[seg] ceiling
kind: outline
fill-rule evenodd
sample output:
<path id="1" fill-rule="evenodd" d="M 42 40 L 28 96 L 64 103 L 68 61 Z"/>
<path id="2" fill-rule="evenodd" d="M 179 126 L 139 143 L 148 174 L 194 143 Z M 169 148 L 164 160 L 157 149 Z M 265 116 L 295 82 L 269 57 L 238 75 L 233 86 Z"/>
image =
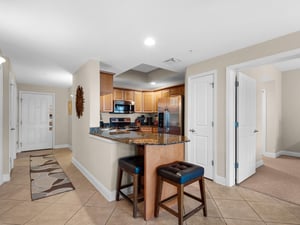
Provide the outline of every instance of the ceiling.
<path id="1" fill-rule="evenodd" d="M 91 59 L 98 60 L 102 69 L 116 73 L 115 81 L 122 85 L 139 85 L 135 82 L 139 72 L 143 78 L 139 84 L 143 83 L 146 88 L 155 88 L 159 86 L 150 86 L 148 82 L 153 81 L 153 76 L 157 78 L 157 85 L 165 86 L 169 83 L 178 83 L 183 82 L 186 67 L 190 65 L 212 57 L 252 45 L 300 30 L 300 0 L 254 0 L 250 1 L 232 0 L 223 1 L 217 0 L 155 0 L 149 1 L 133 0 L 127 1 L 105 0 L 60 0 L 42 1 L 38 0 L 16 1 L 0 0 L 0 44 L 1 54 L 10 58 L 18 83 L 24 83 L 68 87 L 72 85 L 72 75 L 82 64 Z M 152 47 L 146 47 L 143 43 L 145 38 L 151 36 L 156 40 L 156 45 Z M 143 73 L 139 69 L 131 70 L 142 64 L 154 69 L 149 72 Z M 137 73 L 127 84 L 122 77 L 132 72 Z M 161 75 L 163 71 L 169 75 Z"/>

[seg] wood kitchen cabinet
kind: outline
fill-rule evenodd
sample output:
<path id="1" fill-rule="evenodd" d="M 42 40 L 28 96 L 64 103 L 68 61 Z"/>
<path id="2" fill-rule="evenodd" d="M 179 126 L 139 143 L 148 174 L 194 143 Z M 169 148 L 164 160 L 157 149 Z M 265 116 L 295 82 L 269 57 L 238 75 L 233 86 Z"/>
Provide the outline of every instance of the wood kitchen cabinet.
<path id="1" fill-rule="evenodd" d="M 134 91 L 132 90 L 124 90 L 124 100 L 129 101 L 134 101 Z"/>
<path id="2" fill-rule="evenodd" d="M 141 91 L 134 91 L 134 96 L 135 108 L 135 112 L 143 112 L 143 96 Z"/>
<path id="3" fill-rule="evenodd" d="M 154 102 L 153 107 L 153 111 L 156 112 L 158 111 L 158 101 L 161 97 L 161 91 L 155 91 L 154 93 L 153 91 Z"/>
<path id="4" fill-rule="evenodd" d="M 106 72 L 100 71 L 100 96 L 110 94 L 114 93 L 113 92 L 113 74 Z"/>
<path id="5" fill-rule="evenodd" d="M 161 97 L 169 97 L 169 89 L 164 89 L 162 90 L 161 91 Z"/>
<path id="6" fill-rule="evenodd" d="M 104 95 L 100 96 L 100 111 L 103 112 L 112 112 L 113 110 L 113 94 L 106 94 L 108 95 Z"/>
<path id="7" fill-rule="evenodd" d="M 179 85 L 181 86 L 177 86 L 169 88 L 169 94 L 170 96 L 175 95 L 184 95 L 184 85 Z"/>
<path id="8" fill-rule="evenodd" d="M 148 113 L 150 113 L 154 111 L 154 101 L 153 92 L 143 92 L 143 112 Z"/>
<path id="9" fill-rule="evenodd" d="M 124 90 L 120 89 L 115 89 L 114 87 L 113 92 L 114 94 L 113 99 L 116 100 L 124 100 Z"/>

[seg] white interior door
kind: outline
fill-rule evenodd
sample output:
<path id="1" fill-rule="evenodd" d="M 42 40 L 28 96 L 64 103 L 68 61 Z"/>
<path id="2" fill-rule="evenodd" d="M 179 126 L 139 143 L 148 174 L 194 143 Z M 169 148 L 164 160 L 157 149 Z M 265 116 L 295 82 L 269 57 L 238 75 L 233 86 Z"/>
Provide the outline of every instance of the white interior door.
<path id="1" fill-rule="evenodd" d="M 239 72 L 237 77 L 239 84 L 237 90 L 237 119 L 238 123 L 237 134 L 237 161 L 238 165 L 237 167 L 236 180 L 238 184 L 255 173 L 256 169 L 256 80 L 245 75 Z"/>
<path id="2" fill-rule="evenodd" d="M 190 78 L 188 86 L 189 94 L 189 115 L 188 130 L 189 128 L 188 136 L 190 140 L 188 144 L 188 160 L 193 163 L 197 164 L 205 168 L 205 177 L 213 179 L 213 92 L 213 85 L 214 79 L 213 74 L 209 74 L 204 76 L 195 76 Z"/>
<path id="3" fill-rule="evenodd" d="M 9 97 L 9 151 L 10 159 L 9 166 L 11 170 L 14 166 L 14 159 L 16 159 L 17 146 L 16 143 L 16 137 L 17 113 L 16 114 L 17 107 L 17 93 L 16 84 L 14 79 L 10 79 L 10 85 L 9 90 L 10 88 Z"/>
<path id="4" fill-rule="evenodd" d="M 0 65 L 0 185 L 2 184 L 3 180 L 3 68 L 1 64 Z"/>
<path id="5" fill-rule="evenodd" d="M 29 93 L 22 92 L 20 100 L 21 102 L 20 106 L 21 113 L 20 130 L 21 132 L 20 137 L 21 143 L 20 143 L 22 151 L 31 150 L 48 149 L 53 147 L 53 128 L 54 122 L 53 97 L 51 94 Z"/>

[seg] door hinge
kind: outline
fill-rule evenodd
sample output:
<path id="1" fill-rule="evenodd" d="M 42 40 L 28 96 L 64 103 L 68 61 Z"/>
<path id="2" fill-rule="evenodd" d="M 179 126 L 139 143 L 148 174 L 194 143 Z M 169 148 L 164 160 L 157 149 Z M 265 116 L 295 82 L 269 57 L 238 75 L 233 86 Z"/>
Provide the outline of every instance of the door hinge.
<path id="1" fill-rule="evenodd" d="M 211 122 L 212 126 L 213 128 L 214 126 L 214 121 Z"/>
<path id="2" fill-rule="evenodd" d="M 239 163 L 237 161 L 235 164 L 235 169 L 238 169 L 239 167 Z"/>
<path id="3" fill-rule="evenodd" d="M 238 128 L 239 126 L 239 122 L 236 121 L 235 124 L 235 128 Z"/>
<path id="4" fill-rule="evenodd" d="M 22 149 L 22 142 L 20 142 L 20 145 Z"/>
<path id="5" fill-rule="evenodd" d="M 235 81 L 235 86 L 238 87 L 239 87 L 239 81 Z"/>
<path id="6" fill-rule="evenodd" d="M 211 88 L 214 88 L 214 82 L 213 82 L 209 84 L 213 87 Z"/>
<path id="7" fill-rule="evenodd" d="M 214 160 L 211 161 L 212 166 L 214 166 Z"/>

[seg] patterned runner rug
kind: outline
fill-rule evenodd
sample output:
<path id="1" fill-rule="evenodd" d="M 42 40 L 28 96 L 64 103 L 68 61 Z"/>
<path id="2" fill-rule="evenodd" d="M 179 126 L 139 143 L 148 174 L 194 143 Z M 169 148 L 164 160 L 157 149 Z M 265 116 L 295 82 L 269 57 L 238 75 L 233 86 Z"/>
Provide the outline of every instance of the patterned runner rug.
<path id="1" fill-rule="evenodd" d="M 30 155 L 30 162 L 31 190 L 31 196 L 32 200 L 36 200 L 42 198 L 50 196 L 64 192 L 74 190 L 74 187 L 56 160 L 53 154 L 46 154 L 42 155 Z"/>

